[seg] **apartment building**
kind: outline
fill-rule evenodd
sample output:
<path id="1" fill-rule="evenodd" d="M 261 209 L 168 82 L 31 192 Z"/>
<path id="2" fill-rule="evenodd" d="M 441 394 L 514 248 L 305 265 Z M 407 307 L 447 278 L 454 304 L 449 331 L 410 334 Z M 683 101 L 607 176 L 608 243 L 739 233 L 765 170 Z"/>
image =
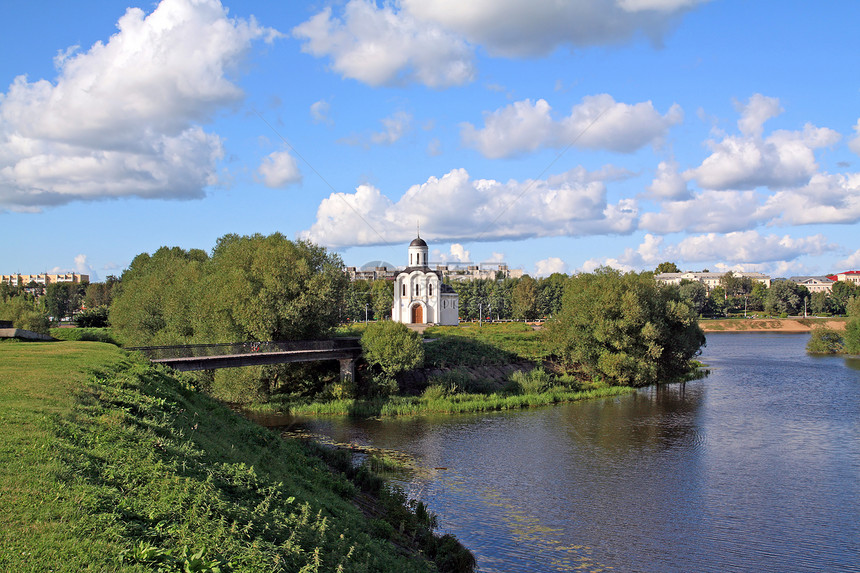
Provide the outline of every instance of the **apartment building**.
<path id="1" fill-rule="evenodd" d="M 71 273 L 49 274 L 50 273 L 30 274 L 6 274 L 0 275 L 0 282 L 5 283 L 15 287 L 25 287 L 34 282 L 36 285 L 45 286 L 56 283 L 68 283 L 77 284 L 89 282 L 89 275 L 75 273 Z"/>

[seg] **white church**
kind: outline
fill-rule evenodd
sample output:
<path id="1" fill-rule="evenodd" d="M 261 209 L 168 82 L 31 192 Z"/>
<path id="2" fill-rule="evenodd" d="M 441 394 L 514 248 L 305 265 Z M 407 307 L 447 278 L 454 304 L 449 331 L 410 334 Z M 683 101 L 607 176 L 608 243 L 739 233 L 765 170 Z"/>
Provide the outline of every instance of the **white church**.
<path id="1" fill-rule="evenodd" d="M 392 314 L 393 321 L 408 324 L 459 325 L 459 297 L 451 286 L 442 282 L 442 272 L 429 269 L 428 263 L 428 246 L 420 236 L 410 243 L 408 251 L 409 265 L 395 276 L 394 300 Z"/>

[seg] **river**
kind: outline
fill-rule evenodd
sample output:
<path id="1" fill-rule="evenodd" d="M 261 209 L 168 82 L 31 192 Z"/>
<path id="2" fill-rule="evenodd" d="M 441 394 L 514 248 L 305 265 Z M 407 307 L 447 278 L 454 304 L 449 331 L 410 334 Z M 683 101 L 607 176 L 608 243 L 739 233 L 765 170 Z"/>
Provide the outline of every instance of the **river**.
<path id="1" fill-rule="evenodd" d="M 438 515 L 440 531 L 453 533 L 476 555 L 481 572 L 588 571 L 649 572 L 773 572 L 860 571 L 860 361 L 834 357 L 809 357 L 804 350 L 808 335 L 711 333 L 701 359 L 711 367 L 711 376 L 694 382 L 653 387 L 623 397 L 506 413 L 388 421 L 306 420 L 299 424 L 303 429 L 338 440 L 400 451 L 411 455 L 422 470 L 401 482 L 411 495 L 424 501 Z"/>

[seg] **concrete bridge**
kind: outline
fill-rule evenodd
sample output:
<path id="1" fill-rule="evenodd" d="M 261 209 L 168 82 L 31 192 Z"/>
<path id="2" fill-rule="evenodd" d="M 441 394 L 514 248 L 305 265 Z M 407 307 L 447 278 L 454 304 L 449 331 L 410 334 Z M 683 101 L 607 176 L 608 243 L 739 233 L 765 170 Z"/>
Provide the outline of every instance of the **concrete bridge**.
<path id="1" fill-rule="evenodd" d="M 341 381 L 353 381 L 355 376 L 355 361 L 360 357 L 362 350 L 358 338 L 338 338 L 329 340 L 309 341 L 260 342 L 171 346 L 126 347 L 126 350 L 139 351 L 149 358 L 152 362 L 167 365 L 179 371 L 195 371 L 258 365 L 267 365 L 283 363 L 331 360 L 338 360 L 340 364 Z"/>

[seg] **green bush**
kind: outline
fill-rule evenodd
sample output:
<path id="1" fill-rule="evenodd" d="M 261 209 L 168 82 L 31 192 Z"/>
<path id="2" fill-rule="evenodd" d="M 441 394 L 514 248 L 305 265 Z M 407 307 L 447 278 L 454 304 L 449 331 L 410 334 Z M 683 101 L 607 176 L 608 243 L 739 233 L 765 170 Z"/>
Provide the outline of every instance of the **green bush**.
<path id="1" fill-rule="evenodd" d="M 807 344 L 806 348 L 808 352 L 815 354 L 836 354 L 841 353 L 844 349 L 844 344 L 842 335 L 836 330 L 822 326 L 817 326 L 812 330 L 810 339 Z"/>
<path id="2" fill-rule="evenodd" d="M 389 321 L 381 321 L 368 325 L 361 337 L 361 344 L 365 358 L 370 364 L 379 368 L 386 377 L 392 378 L 401 372 L 413 369 L 421 366 L 424 360 L 424 349 L 420 335 L 400 323 Z"/>

